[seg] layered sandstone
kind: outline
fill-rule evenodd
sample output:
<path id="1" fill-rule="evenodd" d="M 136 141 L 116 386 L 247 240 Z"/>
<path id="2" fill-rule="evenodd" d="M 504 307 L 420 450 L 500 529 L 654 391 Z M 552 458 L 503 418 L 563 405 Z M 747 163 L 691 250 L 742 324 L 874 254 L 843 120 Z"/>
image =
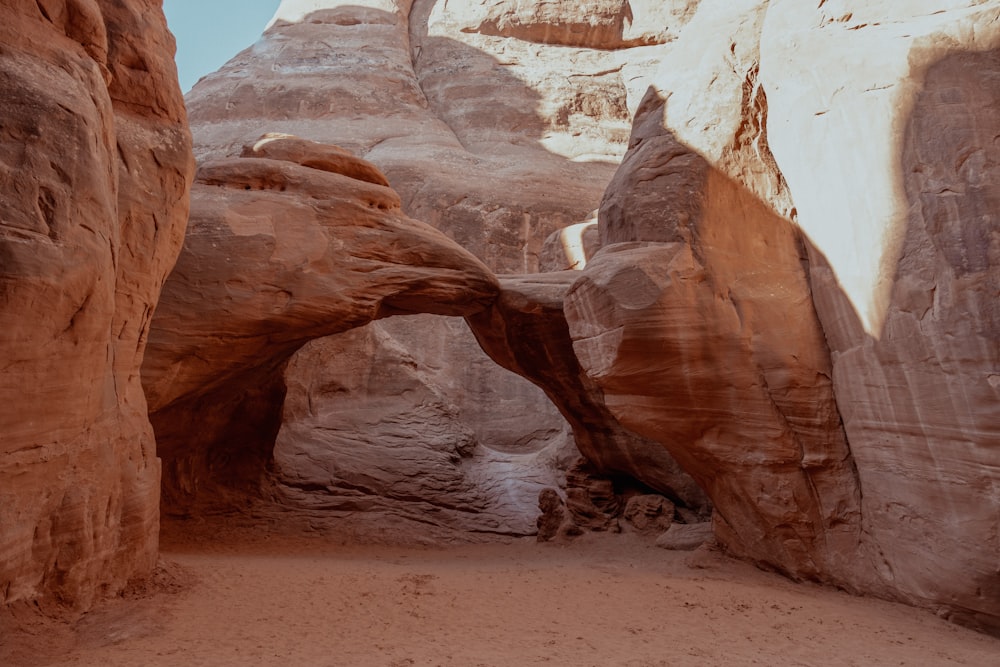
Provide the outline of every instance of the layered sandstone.
<path id="1" fill-rule="evenodd" d="M 944 615 L 994 629 L 1000 626 L 996 530 L 1000 507 L 989 491 L 996 483 L 998 324 L 997 146 L 1000 9 L 988 2 L 878 3 L 704 2 L 670 52 L 634 128 L 632 145 L 601 206 L 601 250 L 567 296 L 567 315 L 579 360 L 623 425 L 662 442 L 713 497 L 717 535 L 730 549 L 797 576 L 812 577 L 934 608 Z"/>
<path id="2" fill-rule="evenodd" d="M 525 381 L 496 384 L 496 365 L 480 353 L 462 358 L 463 351 L 475 348 L 471 341 L 457 348 L 453 343 L 471 337 L 462 319 L 425 316 L 386 319 L 382 327 L 364 327 L 312 342 L 295 355 L 285 371 L 287 386 L 280 428 L 274 443 L 274 480 L 284 505 L 308 516 L 312 526 L 334 526 L 341 531 L 351 521 L 366 539 L 436 540 L 473 539 L 482 534 L 526 535 L 534 533 L 539 491 L 564 484 L 562 473 L 578 455 L 566 424 L 537 388 Z M 428 337 L 425 331 L 440 332 L 442 319 L 450 336 Z M 506 428 L 515 413 L 522 420 L 517 430 Z M 472 393 L 455 385 L 477 388 Z M 421 344 L 405 346 L 414 339 Z"/>
<path id="3" fill-rule="evenodd" d="M 585 371 L 573 349 L 573 344 L 564 306 L 567 292 L 580 276 L 576 271 L 563 271 L 525 276 L 505 276 L 501 278 L 501 295 L 488 309 L 467 318 L 481 346 L 498 364 L 527 378 L 544 389 L 572 428 L 576 447 L 599 472 L 629 476 L 672 498 L 681 505 L 700 512 L 708 512 L 709 504 L 703 492 L 660 444 L 626 429 L 606 406 L 601 388 Z"/>
<path id="4" fill-rule="evenodd" d="M 931 526 L 961 544 L 964 524 L 988 525 L 997 511 L 989 502 L 973 513 L 957 487 L 935 490 L 957 509 L 946 521 L 915 510 L 924 469 L 897 461 L 913 438 L 928 440 L 926 459 L 955 460 L 933 475 L 955 481 L 978 477 L 986 447 L 949 445 L 934 432 L 972 443 L 995 440 L 995 355 L 990 310 L 970 296 L 990 293 L 994 233 L 988 230 L 991 117 L 993 6 L 957 1 L 942 7 L 823 2 L 813 9 L 784 2 L 616 3 L 403 3 L 285 2 L 264 39 L 197 87 L 191 99 L 202 155 L 232 154 L 261 124 L 339 142 L 380 164 L 399 190 L 405 210 L 441 228 L 500 273 L 581 267 L 594 250 L 593 225 L 564 226 L 589 219 L 598 182 L 610 176 L 607 162 L 622 154 L 622 120 L 635 110 L 648 82 L 656 83 L 633 129 L 631 151 L 601 203 L 600 243 L 606 245 L 581 278 L 511 279 L 494 307 L 472 319 L 478 336 L 496 360 L 543 385 L 570 423 L 584 452 L 600 466 L 653 482 L 663 467 L 647 463 L 667 451 L 678 457 L 718 502 L 717 531 L 730 549 L 793 574 L 931 604 L 946 598 L 951 611 L 989 607 L 989 588 L 968 583 L 990 579 L 981 556 L 993 547 L 968 547 L 952 567 L 978 573 L 947 593 L 937 586 L 922 542 Z M 949 342 L 888 353 L 883 329 L 911 342 L 935 321 L 968 323 L 944 336 Z M 987 289 L 937 289 L 952 275 L 929 272 L 934 238 L 942 238 L 940 253 L 948 262 L 972 266 L 960 283 Z M 904 231 L 909 190 L 935 222 L 923 238 Z M 921 398 L 924 385 L 949 387 L 962 401 Z M 932 112 L 951 99 L 964 110 L 946 123 Z M 914 336 L 903 323 L 942 307 Z M 948 154 L 957 145 L 951 171 L 926 168 Z M 611 425 L 630 435 L 592 446 Z M 400 342 L 410 351 L 434 334 L 422 332 Z M 845 137 L 852 154 L 829 149 L 831 136 Z M 890 544 L 903 533 L 901 545 L 924 556 L 907 556 Z M 586 420 L 578 416 L 580 396 L 591 396 Z M 922 80 L 941 90 L 917 94 Z M 568 353 L 567 335 L 576 339 L 576 354 Z M 938 304 L 936 294 L 962 294 Z M 920 147 L 934 133 L 934 148 Z"/>
<path id="5" fill-rule="evenodd" d="M 34 3 L 7 0 L 0 4 L 0 107 L 3 119 L 0 139 L 0 364 L 0 602 L 41 598 L 87 607 L 98 594 L 118 590 L 132 577 L 148 574 L 156 562 L 160 468 L 138 374 L 149 322 L 162 283 L 180 247 L 187 214 L 187 193 L 193 168 L 190 139 L 173 61 L 173 41 L 156 1 L 83 2 L 50 0 Z"/>
<path id="6" fill-rule="evenodd" d="M 339 145 L 378 165 L 400 194 L 407 214 L 436 226 L 499 272 L 535 272 L 542 242 L 552 232 L 590 216 L 626 145 L 631 112 L 643 94 L 657 46 L 613 50 L 595 34 L 589 44 L 569 48 L 477 32 L 481 17 L 476 4 L 392 0 L 284 2 L 261 40 L 196 85 L 188 97 L 198 159 L 232 156 L 265 131 L 285 132 L 320 142 Z M 563 12 L 586 18 L 586 7 Z"/>
<path id="7" fill-rule="evenodd" d="M 288 132 L 327 144 L 338 144 L 378 165 L 398 192 L 406 214 L 439 228 L 497 272 L 533 272 L 568 262 L 568 244 L 544 241 L 572 224 L 590 219 L 627 141 L 630 117 L 657 62 L 655 58 L 689 17 L 695 2 L 659 3 L 461 3 L 325 0 L 317 2 L 283 2 L 262 39 L 197 85 L 188 97 L 197 154 L 203 161 L 234 156 L 264 131 Z M 520 488 L 516 475 L 526 474 L 525 490 L 508 507 L 521 507 L 517 532 L 533 527 L 538 480 L 554 486 L 561 478 L 549 452 L 561 451 L 570 427 L 541 391 L 491 363 L 460 324 L 422 317 L 419 325 L 381 324 L 311 347 L 307 361 L 295 359 L 286 372 L 288 387 L 302 388 L 309 396 L 288 395 L 284 426 L 258 430 L 274 441 L 279 485 L 296 488 L 297 505 L 342 506 L 343 487 L 374 459 L 393 468 L 414 457 L 393 458 L 399 433 L 393 424 L 405 413 L 424 426 L 411 429 L 409 444 L 446 459 L 471 438 L 485 459 L 545 460 L 548 472 L 532 472 L 536 463 L 495 465 L 479 476 L 488 489 Z M 435 367 L 407 373 L 413 389 L 399 396 L 392 385 L 346 383 L 343 391 L 326 391 L 306 369 L 324 367 L 378 375 L 393 362 L 404 369 L 420 358 Z M 430 487 L 424 496 L 387 492 L 391 473 L 361 494 L 446 500 Z M 603 439 L 632 438 L 605 410 L 600 419 Z M 375 449 L 359 459 L 356 450 L 335 444 L 362 440 Z M 386 418 L 359 422 L 344 415 L 380 411 Z M 462 470 L 442 472 L 462 489 Z M 280 390 L 266 390 L 262 402 L 281 400 Z M 306 399 L 314 414 L 304 415 L 296 405 Z M 469 495 L 463 491 L 447 503 L 462 504 Z M 310 466 L 291 465 L 291 453 Z"/>
<path id="8" fill-rule="evenodd" d="M 935 3 L 830 3 L 810 13 L 785 1 L 764 23 L 761 45 L 761 79 L 771 92 L 770 140 L 778 167 L 785 173 L 798 210 L 798 223 L 811 241 L 811 275 L 817 309 L 832 351 L 835 389 L 862 486 L 864 535 L 877 576 L 897 595 L 965 621 L 1000 629 L 1000 576 L 995 555 L 1000 551 L 1000 500 L 990 491 L 1000 480 L 998 449 L 1000 442 L 1000 313 L 995 306 L 1000 289 L 1000 143 L 1000 8 L 993 2 Z M 802 169 L 803 145 L 815 145 L 832 135 L 849 138 L 853 151 L 834 162 L 821 152 Z M 799 63 L 813 48 L 821 48 L 842 64 L 803 76 Z M 799 38 L 805 33 L 815 38 L 807 48 Z M 837 182 L 839 198 L 828 187 Z"/>
<path id="9" fill-rule="evenodd" d="M 683 468 L 712 498 L 716 536 L 729 550 L 791 575 L 908 601 L 986 628 L 1000 629 L 998 459 L 1000 412 L 1000 237 L 996 222 L 1000 201 L 1000 8 L 990 0 L 890 2 L 721 0 L 449 3 L 432 0 L 285 0 L 263 39 L 197 86 L 189 99 L 201 166 L 186 249 L 159 308 L 143 373 L 165 470 L 167 508 L 193 512 L 264 495 L 315 520 L 342 520 L 358 512 L 424 522 L 428 529 L 521 533 L 531 531 L 539 489 L 560 485 L 575 442 L 600 472 L 627 475 L 687 506 L 708 507 Z M 159 471 L 138 370 L 159 288 L 181 244 L 191 152 L 162 16 L 150 0 L 2 2 L 0 171 L 3 329 L 0 335 L 0 590 L 3 602 L 45 596 L 82 605 L 150 569 L 155 560 Z M 415 313 L 467 316 L 479 342 L 498 362 L 544 388 L 548 396 L 486 365 L 460 320 L 417 319 L 357 328 L 385 316 Z M 564 506 L 606 528 L 595 494 L 573 492 Z M 665 501 L 645 500 L 633 517 L 664 514 Z M 564 501 L 549 489 L 541 495 L 553 518 Z M 542 276 L 491 276 L 575 268 Z"/>
<path id="10" fill-rule="evenodd" d="M 268 135 L 248 145 L 242 157 L 205 162 L 199 168 L 192 191 L 191 216 L 183 251 L 163 291 L 150 336 L 142 377 L 164 468 L 165 499 L 173 510 L 227 501 L 227 493 L 259 492 L 280 420 L 284 367 L 290 356 L 310 340 L 355 328 L 385 316 L 418 313 L 464 315 L 485 307 L 497 294 L 496 280 L 477 259 L 435 229 L 403 215 L 397 195 L 374 166 L 342 150 L 283 135 Z"/>

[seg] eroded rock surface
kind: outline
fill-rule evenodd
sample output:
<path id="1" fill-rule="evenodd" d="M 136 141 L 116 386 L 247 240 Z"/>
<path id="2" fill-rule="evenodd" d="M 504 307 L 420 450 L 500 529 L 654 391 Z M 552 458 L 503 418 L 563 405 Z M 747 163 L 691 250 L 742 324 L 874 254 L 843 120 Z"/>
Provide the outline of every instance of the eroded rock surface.
<path id="1" fill-rule="evenodd" d="M 565 247 L 556 242 L 542 256 L 545 240 L 570 225 L 590 219 L 627 141 L 631 114 L 656 66 L 655 55 L 671 41 L 698 2 L 495 3 L 374 0 L 283 2 L 263 39 L 195 86 L 188 98 L 199 159 L 211 160 L 236 156 L 265 129 L 344 146 L 378 166 L 399 193 L 405 213 L 439 228 L 497 272 L 532 272 L 566 263 Z M 473 433 L 480 446 L 507 451 L 505 443 L 532 442 L 543 421 L 545 430 L 561 434 L 567 425 L 541 392 L 491 364 L 464 329 L 428 318 L 418 327 L 388 329 L 376 322 L 347 362 L 343 342 L 315 348 L 333 355 L 310 364 L 369 369 L 390 365 L 391 357 L 404 367 L 424 349 L 448 349 L 435 372 L 413 373 L 414 389 L 407 397 L 392 396 L 383 388 L 351 386 L 351 392 L 317 393 L 308 399 L 319 414 L 344 415 L 369 403 L 413 414 L 423 409 L 419 396 L 462 408 L 434 427 L 451 429 L 449 438 L 457 444 Z M 281 450 L 298 451 L 307 445 L 324 468 L 343 456 L 318 445 L 327 436 L 338 438 L 358 427 L 346 423 L 320 425 L 304 420 L 282 431 Z M 366 440 L 389 442 L 388 420 L 367 425 Z M 308 486 L 318 504 L 331 502 L 321 485 Z M 316 387 L 312 379 L 288 376 L 289 386 Z M 257 392 L 262 403 L 281 397 L 277 389 Z M 512 476 L 505 474 L 488 484 L 498 488 Z M 428 440 L 449 440 L 435 429 Z M 265 430 L 271 438 L 279 432 L 276 425 Z"/>
<path id="2" fill-rule="evenodd" d="M 529 42 L 561 46 L 618 49 L 634 46 L 662 43 L 673 40 L 700 0 L 690 0 L 686 2 L 665 2 L 654 0 L 585 0 L 581 2 L 526 2 L 515 0 L 501 0 L 492 2 L 471 2 L 450 10 L 459 15 L 466 26 L 463 31 L 490 35 L 510 37 Z"/>
<path id="3" fill-rule="evenodd" d="M 192 191 L 191 219 L 182 254 L 162 293 L 150 337 L 143 378 L 164 467 L 165 498 L 173 511 L 183 511 L 193 504 L 226 504 L 229 492 L 258 492 L 279 425 L 284 386 L 282 370 L 289 357 L 310 340 L 355 328 L 385 316 L 425 312 L 459 316 L 484 308 L 497 294 L 496 280 L 480 262 L 438 231 L 401 213 L 397 193 L 382 184 L 384 177 L 371 165 L 336 149 L 285 136 L 268 136 L 248 146 L 245 156 L 201 164 Z"/>
<path id="4" fill-rule="evenodd" d="M 490 12 L 488 3 L 444 3 L 431 0 L 323 0 L 319 2 L 282 2 L 273 24 L 260 41 L 196 85 L 188 97 L 199 160 L 233 156 L 265 129 L 341 146 L 379 166 L 400 194 L 407 214 L 439 228 L 499 272 L 536 272 L 542 241 L 555 230 L 586 219 L 596 207 L 626 143 L 631 115 L 656 64 L 657 46 L 620 49 L 593 33 L 587 44 L 572 48 L 477 32 L 481 18 Z M 560 3 L 559 13 L 576 16 L 572 22 L 588 22 L 587 8 Z"/>
<path id="5" fill-rule="evenodd" d="M 138 373 L 150 319 L 162 283 L 179 250 L 187 215 L 187 193 L 193 168 L 190 137 L 173 61 L 174 45 L 157 2 L 151 0 L 7 2 L 0 4 L 0 319 L 0 602 L 42 598 L 86 608 L 99 594 L 119 591 L 130 578 L 148 574 L 157 561 L 159 468 Z"/>
<path id="6" fill-rule="evenodd" d="M 773 92 L 769 129 L 777 165 L 786 173 L 799 213 L 799 223 L 812 242 L 811 273 L 817 309 L 832 350 L 835 390 L 862 485 L 864 528 L 874 568 L 895 594 L 962 620 L 1000 630 L 1000 534 L 1000 499 L 993 490 L 1000 481 L 1000 310 L 996 309 L 1000 285 L 1000 113 L 1000 10 L 995 3 L 957 2 L 905 4 L 838 3 L 809 13 L 783 2 L 784 11 L 767 18 L 762 39 L 761 77 Z M 810 48 L 820 48 L 851 64 L 803 77 L 797 64 L 808 51 L 780 46 L 805 32 L 816 37 Z M 802 169 L 802 144 L 815 145 L 830 134 L 848 138 L 853 149 L 834 164 L 826 156 Z M 847 54 L 879 54 L 864 61 L 841 58 Z M 794 109 L 805 96 L 811 104 Z M 830 180 L 841 185 L 831 193 Z"/>
<path id="7" fill-rule="evenodd" d="M 692 551 L 711 541 L 715 538 L 711 522 L 689 524 L 673 524 L 657 538 L 656 545 L 669 550 Z"/>
<path id="8" fill-rule="evenodd" d="M 993 2 L 875 3 L 716 2 L 704 0 L 670 52 L 634 128 L 632 146 L 601 207 L 601 250 L 568 295 L 567 316 L 582 366 L 603 390 L 608 407 L 624 425 L 663 443 L 709 491 L 717 510 L 716 534 L 729 548 L 792 573 L 931 607 L 948 616 L 995 630 L 1000 624 L 996 534 L 1000 505 L 990 490 L 996 485 L 998 322 L 997 160 L 1000 11 Z"/>
<path id="9" fill-rule="evenodd" d="M 263 39 L 197 86 L 190 99 L 201 169 L 187 249 L 161 303 L 143 374 L 165 464 L 167 506 L 182 513 L 264 492 L 319 517 L 373 509 L 387 516 L 437 516 L 432 526 L 519 533 L 539 488 L 560 485 L 563 426 L 549 405 L 521 418 L 540 398 L 512 380 L 462 371 L 482 364 L 457 320 L 340 333 L 388 315 L 428 312 L 469 317 L 481 344 L 503 365 L 543 386 L 597 471 L 625 474 L 685 505 L 707 506 L 674 459 L 712 496 L 716 536 L 729 550 L 792 575 L 913 602 L 982 627 L 1000 630 L 998 450 L 1000 439 L 1000 234 L 999 230 L 1000 10 L 993 1 L 721 0 L 449 3 L 432 0 L 286 0 Z M 81 605 L 149 570 L 155 559 L 158 468 L 137 371 L 153 306 L 180 244 L 190 172 L 190 147 L 161 14 L 151 0 L 0 2 L 0 126 L 0 307 L 5 325 L 0 333 L 0 591 L 5 601 L 46 596 Z M 546 535 L 571 514 L 576 528 L 613 529 L 624 500 L 604 477 L 542 492 Z M 635 501 L 631 515 L 641 523 L 665 514 L 666 501 Z M 584 272 L 494 280 L 491 274 L 584 267 Z M 486 384 L 476 402 L 511 402 L 494 416 L 461 397 Z M 611 176 L 596 237 L 590 219 Z M 402 424 L 425 429 L 415 440 Z"/>
<path id="10" fill-rule="evenodd" d="M 606 406 L 628 428 L 662 444 L 713 498 L 718 529 L 732 550 L 802 577 L 823 579 L 849 568 L 860 531 L 858 487 L 833 394 L 830 362 L 802 263 L 804 251 L 795 228 L 662 126 L 663 102 L 652 91 L 638 114 L 631 148 L 602 206 L 602 234 L 608 245 L 592 260 L 567 295 L 565 309 L 576 354 L 587 375 L 601 388 Z"/>
<path id="11" fill-rule="evenodd" d="M 660 444 L 626 429 L 606 406 L 600 386 L 587 375 L 574 352 L 564 306 L 566 292 L 580 276 L 576 271 L 564 271 L 537 275 L 501 277 L 501 295 L 488 309 L 467 318 L 479 342 L 496 362 L 541 386 L 572 427 L 576 444 L 582 454 L 604 474 L 619 473 L 629 475 L 695 511 L 707 511 L 709 503 L 701 488 L 684 472 Z"/>
<path id="12" fill-rule="evenodd" d="M 417 522 L 424 534 L 433 526 L 442 537 L 449 529 L 469 540 L 480 534 L 534 534 L 537 496 L 542 488 L 564 484 L 562 473 L 578 455 L 567 425 L 538 389 L 526 381 L 491 384 L 497 368 L 480 354 L 465 360 L 454 358 L 469 345 L 455 349 L 450 342 L 470 334 L 462 319 L 420 316 L 387 320 L 384 327 L 364 327 L 313 342 L 295 355 L 285 372 L 288 386 L 280 428 L 274 447 L 274 476 L 284 504 L 309 515 L 314 525 L 342 525 L 345 517 L 364 518 L 373 534 L 390 521 L 398 532 L 405 521 Z M 439 332 L 442 321 L 451 331 L 450 337 L 427 337 L 425 328 Z M 519 430 L 505 428 L 511 413 L 522 415 Z M 464 394 L 455 384 L 478 387 L 477 393 Z M 464 368 L 462 377 L 453 371 Z"/>

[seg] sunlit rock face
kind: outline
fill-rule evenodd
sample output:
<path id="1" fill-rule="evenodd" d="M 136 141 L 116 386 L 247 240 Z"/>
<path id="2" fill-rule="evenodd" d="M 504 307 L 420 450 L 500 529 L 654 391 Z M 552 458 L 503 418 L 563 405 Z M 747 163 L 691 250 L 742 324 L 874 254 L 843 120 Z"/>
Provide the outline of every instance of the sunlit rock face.
<path id="1" fill-rule="evenodd" d="M 629 428 L 662 443 L 710 494 L 715 504 L 717 531 L 733 550 L 800 576 L 821 579 L 850 567 L 860 526 L 857 483 L 833 395 L 830 362 L 802 263 L 805 251 L 794 227 L 662 127 L 663 104 L 653 91 L 638 114 L 632 149 L 608 191 L 602 211 L 602 233 L 611 241 L 590 263 L 567 296 L 566 313 L 579 361 L 603 390 L 607 407 Z"/>
<path id="2" fill-rule="evenodd" d="M 591 219 L 627 143 L 631 116 L 663 51 L 690 17 L 698 2 L 468 3 L 325 0 L 282 3 L 263 39 L 195 86 L 188 98 L 198 158 L 206 161 L 235 155 L 264 131 L 284 132 L 344 147 L 379 166 L 398 193 L 405 213 L 443 231 L 498 273 L 528 273 L 578 262 L 566 243 L 543 244 L 566 227 Z M 523 461 L 484 484 L 498 490 L 524 470 L 529 489 L 536 490 L 533 460 L 558 460 L 571 427 L 541 390 L 491 363 L 461 323 L 418 317 L 419 324 L 381 324 L 310 347 L 309 362 L 294 360 L 286 372 L 288 387 L 307 392 L 314 415 L 299 410 L 300 394 L 288 394 L 283 427 L 274 426 L 276 480 L 301 505 L 336 505 L 345 485 L 367 464 L 342 444 L 363 436 L 386 465 L 400 467 L 414 454 L 390 443 L 400 439 L 394 422 L 406 414 L 427 428 L 411 428 L 409 447 L 451 442 L 438 456 L 464 442 L 475 442 L 471 457 L 458 456 L 466 469 L 480 458 Z M 323 391 L 324 382 L 297 374 L 319 366 L 376 376 L 393 361 L 403 369 L 424 358 L 435 367 L 410 373 L 402 396 L 394 383 L 345 383 L 343 391 Z M 504 499 L 505 507 L 523 507 L 516 533 L 532 526 L 538 507 Z M 427 497 L 438 503 L 469 503 L 466 491 L 446 501 L 440 489 L 429 488 Z M 391 475 L 367 489 L 391 498 Z M 357 422 L 349 415 L 381 411 L 386 418 Z M 543 477 L 550 486 L 561 481 L 555 466 Z M 296 465 L 304 449 L 310 450 L 310 466 Z M 456 485 L 465 473 L 456 468 L 447 473 Z M 483 530 L 497 522 L 485 512 Z M 629 438 L 618 424 L 604 426 Z"/>
<path id="3" fill-rule="evenodd" d="M 79 2 L 45 1 L 0 3 L 0 305 L 0 603 L 32 598 L 86 607 L 100 594 L 119 591 L 130 578 L 148 574 L 156 562 L 160 470 L 138 374 L 150 318 L 162 283 L 179 250 L 187 216 L 187 193 L 193 168 L 190 139 L 173 59 L 174 44 L 157 1 Z"/>
<path id="4" fill-rule="evenodd" d="M 831 348 L 838 401 L 862 482 L 864 530 L 878 575 L 895 593 L 968 621 L 1000 628 L 1000 534 L 1000 497 L 995 493 L 1000 477 L 1000 310 L 996 307 L 1000 286 L 1000 113 L 1000 9 L 993 3 L 829 3 L 812 13 L 791 4 L 764 24 L 761 72 L 777 113 L 769 120 L 771 144 L 798 206 L 800 226 L 811 241 L 815 302 Z M 853 150 L 834 163 L 819 149 L 816 160 L 806 160 L 802 143 L 818 144 L 831 136 L 849 137 Z M 824 48 L 843 64 L 803 77 L 797 63 L 812 48 Z M 832 198 L 827 182 L 843 183 Z M 842 238 L 830 238 L 830 229 L 842 230 Z"/>
<path id="5" fill-rule="evenodd" d="M 440 228 L 500 272 L 534 272 L 541 244 L 552 231 L 586 219 L 597 206 L 600 196 L 625 148 L 632 111 L 643 93 L 660 46 L 620 49 L 604 44 L 597 33 L 589 45 L 570 48 L 477 31 L 490 10 L 473 3 L 327 0 L 323 2 L 283 2 L 263 39 L 195 86 L 188 99 L 198 159 L 233 155 L 264 131 L 284 132 L 344 147 L 380 166 L 400 194 L 408 214 Z M 586 7 L 563 11 L 586 22 Z"/>
<path id="6" fill-rule="evenodd" d="M 239 157 L 202 163 L 192 191 L 191 221 L 183 252 L 165 287 L 153 326 L 143 375 L 164 468 L 164 509 L 169 513 L 195 513 L 271 497 L 257 509 L 258 517 L 293 512 L 315 528 L 334 525 L 341 531 L 357 528 L 364 539 L 440 541 L 456 534 L 530 534 L 539 490 L 559 483 L 556 473 L 575 452 L 554 408 L 541 415 L 531 415 L 533 393 L 506 407 L 522 413 L 524 432 L 533 420 L 532 436 L 516 443 L 495 422 L 490 384 L 480 379 L 486 358 L 458 359 L 447 338 L 425 336 L 422 330 L 435 318 L 402 318 L 385 329 L 361 326 L 384 316 L 420 313 L 461 316 L 483 309 L 497 294 L 496 280 L 483 264 L 438 231 L 401 213 L 398 197 L 377 168 L 339 148 L 285 135 L 268 135 L 246 146 Z M 445 394 L 461 381 L 481 389 L 457 406 Z M 461 318 L 444 318 L 457 337 L 468 334 Z M 406 346 L 396 338 L 419 340 Z"/>
<path id="7" fill-rule="evenodd" d="M 422 313 L 461 315 L 481 309 L 497 292 L 495 280 L 480 261 L 438 231 L 401 213 L 398 195 L 384 183 L 384 177 L 372 166 L 338 149 L 279 135 L 250 145 L 242 157 L 203 162 L 199 167 L 192 190 L 191 220 L 182 253 L 162 295 L 150 341 L 144 381 L 152 412 L 182 396 L 193 394 L 253 364 L 268 349 L 283 347 L 291 351 L 310 339 L 353 328 L 390 315 Z M 333 152 L 341 161 L 318 162 L 311 157 L 317 148 Z M 270 144 L 303 145 L 308 150 L 270 151 Z M 185 353 L 161 357 L 160 348 L 183 349 Z M 205 318 L 208 310 L 217 309 L 219 318 Z M 194 301 L 208 304 L 202 308 L 192 307 Z"/>
<path id="8" fill-rule="evenodd" d="M 668 55 L 633 130 L 632 145 L 601 206 L 601 249 L 567 295 L 567 316 L 580 362 L 604 392 L 608 406 L 625 426 L 662 442 L 709 492 L 717 508 L 716 535 L 733 550 L 797 576 L 812 577 L 934 608 L 946 616 L 997 630 L 1000 624 L 997 470 L 1000 420 L 998 395 L 999 175 L 1000 9 L 993 3 L 876 3 L 716 2 L 704 0 Z"/>

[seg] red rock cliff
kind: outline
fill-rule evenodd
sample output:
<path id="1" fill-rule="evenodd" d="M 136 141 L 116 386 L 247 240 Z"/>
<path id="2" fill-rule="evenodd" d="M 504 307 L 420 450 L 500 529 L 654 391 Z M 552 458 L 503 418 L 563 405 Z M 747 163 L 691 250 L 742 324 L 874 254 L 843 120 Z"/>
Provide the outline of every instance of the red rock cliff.
<path id="1" fill-rule="evenodd" d="M 85 606 L 99 593 L 120 589 L 129 578 L 147 574 L 156 562 L 160 469 L 138 373 L 150 319 L 163 282 L 179 251 L 187 218 L 187 196 L 193 169 L 191 142 L 173 60 L 174 43 L 156 0 L 5 0 L 0 3 L 0 277 L 0 537 L 0 602 L 43 597 Z"/>

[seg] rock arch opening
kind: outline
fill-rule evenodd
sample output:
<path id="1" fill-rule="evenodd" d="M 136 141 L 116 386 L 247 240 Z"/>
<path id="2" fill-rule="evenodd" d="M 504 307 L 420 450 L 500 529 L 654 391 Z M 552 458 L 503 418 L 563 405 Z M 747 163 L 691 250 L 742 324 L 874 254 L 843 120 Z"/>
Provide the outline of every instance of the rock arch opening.
<path id="1" fill-rule="evenodd" d="M 314 522 L 343 522 L 345 517 L 368 514 L 360 520 L 372 526 L 416 522 L 428 530 L 521 535 L 534 533 L 540 489 L 564 485 L 564 472 L 578 457 L 569 426 L 540 389 L 498 366 L 481 351 L 462 320 L 424 315 L 392 318 L 307 344 L 292 357 L 284 373 L 287 388 L 281 426 L 275 441 L 272 478 L 284 502 L 300 511 L 314 511 Z"/>

